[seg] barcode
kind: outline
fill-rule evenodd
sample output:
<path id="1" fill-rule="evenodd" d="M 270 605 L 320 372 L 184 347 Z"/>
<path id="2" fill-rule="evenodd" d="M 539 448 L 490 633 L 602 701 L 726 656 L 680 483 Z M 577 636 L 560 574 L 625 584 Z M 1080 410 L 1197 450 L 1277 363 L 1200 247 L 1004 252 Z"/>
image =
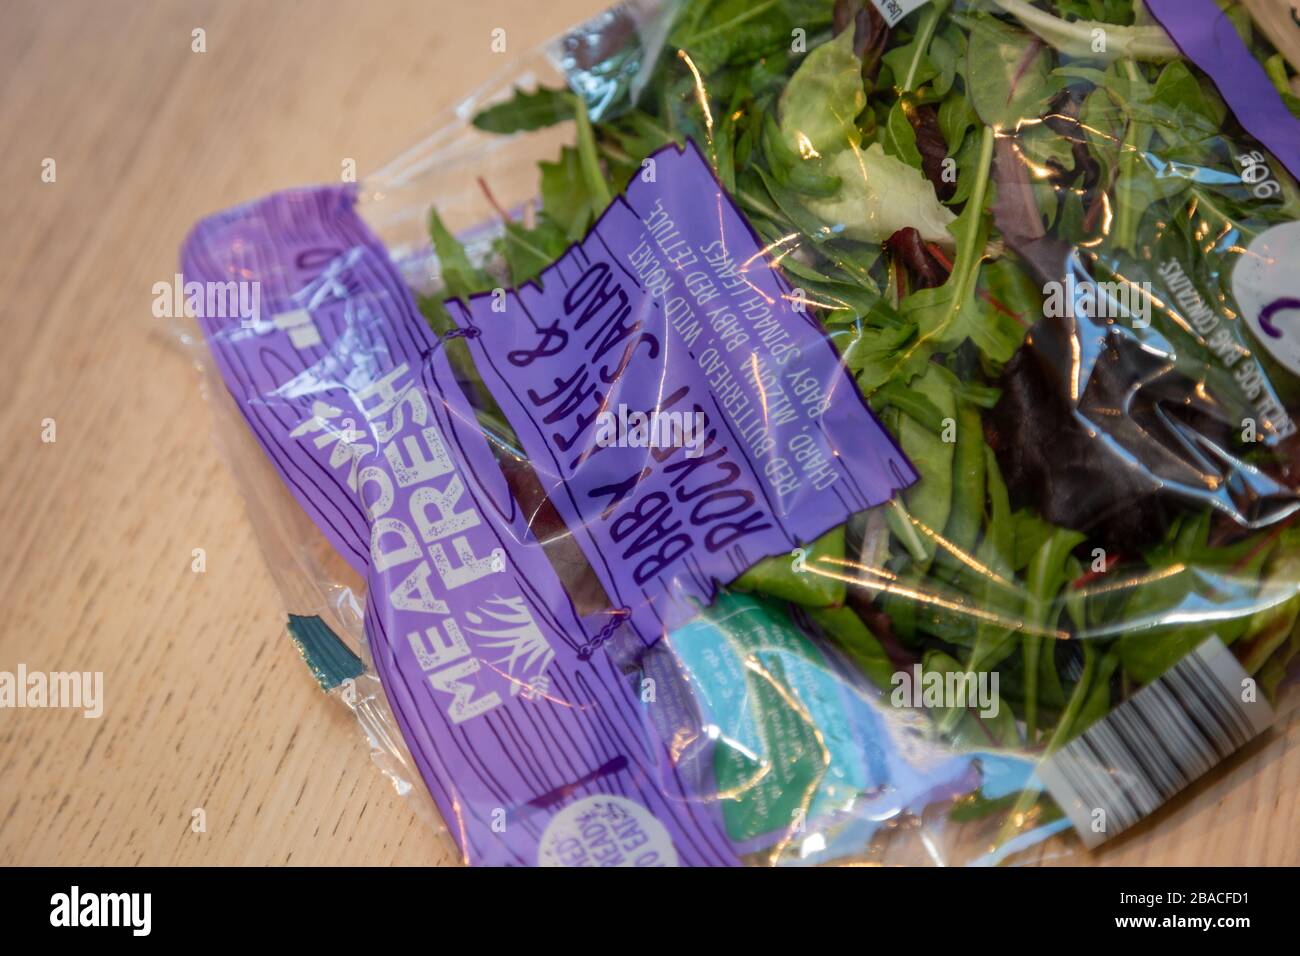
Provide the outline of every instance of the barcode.
<path id="1" fill-rule="evenodd" d="M 1038 766 L 1037 774 L 1088 847 L 1095 847 L 1139 821 L 1268 727 L 1274 715 L 1264 698 L 1256 698 L 1245 671 L 1217 637 L 1211 637 L 1166 672 Z"/>

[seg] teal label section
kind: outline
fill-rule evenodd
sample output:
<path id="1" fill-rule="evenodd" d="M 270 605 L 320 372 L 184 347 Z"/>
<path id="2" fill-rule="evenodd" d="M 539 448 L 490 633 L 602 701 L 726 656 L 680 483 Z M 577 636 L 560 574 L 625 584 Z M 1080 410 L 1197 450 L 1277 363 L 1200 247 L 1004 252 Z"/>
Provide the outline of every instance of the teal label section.
<path id="1" fill-rule="evenodd" d="M 804 814 L 806 821 L 853 805 L 854 799 L 875 785 L 882 773 L 871 765 L 874 747 L 853 729 L 872 727 L 871 707 L 781 607 L 740 594 L 722 593 L 713 606 L 669 636 L 672 647 L 691 681 L 705 733 L 715 737 L 714 765 L 719 800 L 729 837 L 740 842 L 789 829 Z"/>

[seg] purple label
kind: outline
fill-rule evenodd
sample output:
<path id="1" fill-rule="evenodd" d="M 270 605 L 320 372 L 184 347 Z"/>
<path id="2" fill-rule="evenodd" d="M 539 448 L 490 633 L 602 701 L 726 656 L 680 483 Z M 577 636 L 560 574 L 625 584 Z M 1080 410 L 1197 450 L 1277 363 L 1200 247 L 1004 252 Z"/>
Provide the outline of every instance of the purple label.
<path id="1" fill-rule="evenodd" d="M 737 861 L 714 804 L 698 796 L 708 781 L 687 780 L 640 703 L 637 664 L 650 655 L 617 654 L 620 644 L 639 649 L 642 642 L 623 627 L 602 653 L 590 653 L 593 639 L 607 637 L 606 619 L 581 619 L 531 533 L 445 357 L 380 244 L 356 216 L 348 189 L 286 191 L 199 223 L 182 250 L 185 279 L 205 287 L 257 282 L 261 313 L 248 319 L 204 316 L 202 328 L 234 401 L 286 483 L 326 535 L 368 582 L 366 631 L 373 660 L 413 758 L 469 862 L 488 864 L 588 863 L 605 865 L 730 864 Z"/>
<path id="2" fill-rule="evenodd" d="M 336 187 L 285 192 L 211 217 L 198 225 L 183 247 L 184 295 L 219 307 L 201 312 L 202 329 L 234 402 L 289 489 L 367 585 L 366 634 L 374 664 L 415 763 L 469 862 L 485 864 L 602 865 L 735 864 L 744 848 L 729 840 L 720 808 L 710 738 L 672 643 L 661 639 L 755 561 L 808 541 L 916 479 L 911 467 L 879 426 L 816 325 L 790 304 L 794 295 L 694 149 L 657 153 L 659 185 L 637 181 L 583 242 L 518 294 L 479 297 L 459 313 L 486 381 L 518 431 L 547 492 L 617 604 L 589 617 L 579 612 L 536 538 L 436 336 L 425 323 L 385 250 L 356 215 L 352 190 Z"/>
<path id="3" fill-rule="evenodd" d="M 474 296 L 467 309 L 457 301 L 447 303 L 461 326 L 478 330 L 470 345 L 481 373 L 518 435 L 553 502 L 615 603 L 629 610 L 637 630 L 645 636 L 680 626 L 756 561 L 809 542 L 857 512 L 881 503 L 917 479 L 915 472 L 866 405 L 841 361 L 693 144 L 681 150 L 671 145 L 654 154 L 653 176 L 637 176 L 583 240 L 521 290 Z"/>
<path id="4" fill-rule="evenodd" d="M 1300 177 L 1300 121 L 1290 113 L 1262 66 L 1248 50 L 1232 23 L 1214 0 L 1148 0 L 1148 7 L 1184 54 L 1211 78 L 1242 126 L 1257 140 L 1269 149 L 1294 176 Z"/>

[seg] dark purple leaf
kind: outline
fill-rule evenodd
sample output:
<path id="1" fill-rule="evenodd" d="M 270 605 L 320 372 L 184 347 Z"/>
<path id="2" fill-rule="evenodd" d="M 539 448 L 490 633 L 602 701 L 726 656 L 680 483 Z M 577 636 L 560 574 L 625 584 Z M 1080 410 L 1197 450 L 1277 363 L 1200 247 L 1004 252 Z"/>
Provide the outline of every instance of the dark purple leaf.
<path id="1" fill-rule="evenodd" d="M 1068 242 L 1048 236 L 1029 178 L 1029 173 L 1012 137 L 1000 137 L 997 141 L 994 174 L 997 192 L 993 208 L 994 221 L 1008 247 L 1017 253 L 1033 277 L 1042 285 L 1051 282 L 1063 282 L 1071 250 Z"/>
<path id="2" fill-rule="evenodd" d="M 918 230 L 912 227 L 907 227 L 896 232 L 886 240 L 886 246 L 908 269 L 912 276 L 914 288 L 933 288 L 942 285 L 947 277 L 947 272 L 931 254 L 926 247 Z"/>
<path id="3" fill-rule="evenodd" d="M 936 107 L 932 105 L 924 105 L 906 110 L 906 115 L 915 133 L 917 147 L 922 159 L 923 171 L 934 186 L 939 200 L 947 200 L 955 193 L 956 183 L 947 181 L 943 178 L 943 164 L 948 155 L 948 148 L 941 131 Z"/>

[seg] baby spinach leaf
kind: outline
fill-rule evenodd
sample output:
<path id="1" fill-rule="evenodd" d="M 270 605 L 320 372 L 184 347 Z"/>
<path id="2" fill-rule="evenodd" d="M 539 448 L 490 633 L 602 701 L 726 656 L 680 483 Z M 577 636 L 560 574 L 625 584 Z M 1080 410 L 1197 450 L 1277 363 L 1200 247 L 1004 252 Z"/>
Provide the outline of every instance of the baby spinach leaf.
<path id="1" fill-rule="evenodd" d="M 927 54 L 927 49 L 919 39 L 915 39 L 908 44 L 894 48 L 886 52 L 882 58 L 884 63 L 891 71 L 895 79 L 897 88 L 904 91 L 912 91 L 939 76 L 939 71 Z"/>
<path id="2" fill-rule="evenodd" d="M 930 49 L 931 60 L 938 66 L 938 74 L 924 92 L 927 98 L 941 98 L 947 95 L 952 89 L 959 72 L 959 65 L 965 58 L 965 34 L 951 22 L 947 29 L 937 34 L 931 42 Z"/>
<path id="3" fill-rule="evenodd" d="M 843 232 L 843 228 L 823 222 L 809 207 L 812 197 L 806 200 L 800 193 L 777 180 L 775 176 L 756 165 L 750 169 L 782 214 L 788 219 L 793 226 L 815 242 L 826 241 Z"/>
<path id="4" fill-rule="evenodd" d="M 981 552 L 987 566 L 1001 577 L 1008 577 L 1015 568 L 1015 531 L 1009 499 L 1009 493 L 994 452 L 986 443 L 984 449 L 988 508 L 985 542 L 990 548 Z"/>

